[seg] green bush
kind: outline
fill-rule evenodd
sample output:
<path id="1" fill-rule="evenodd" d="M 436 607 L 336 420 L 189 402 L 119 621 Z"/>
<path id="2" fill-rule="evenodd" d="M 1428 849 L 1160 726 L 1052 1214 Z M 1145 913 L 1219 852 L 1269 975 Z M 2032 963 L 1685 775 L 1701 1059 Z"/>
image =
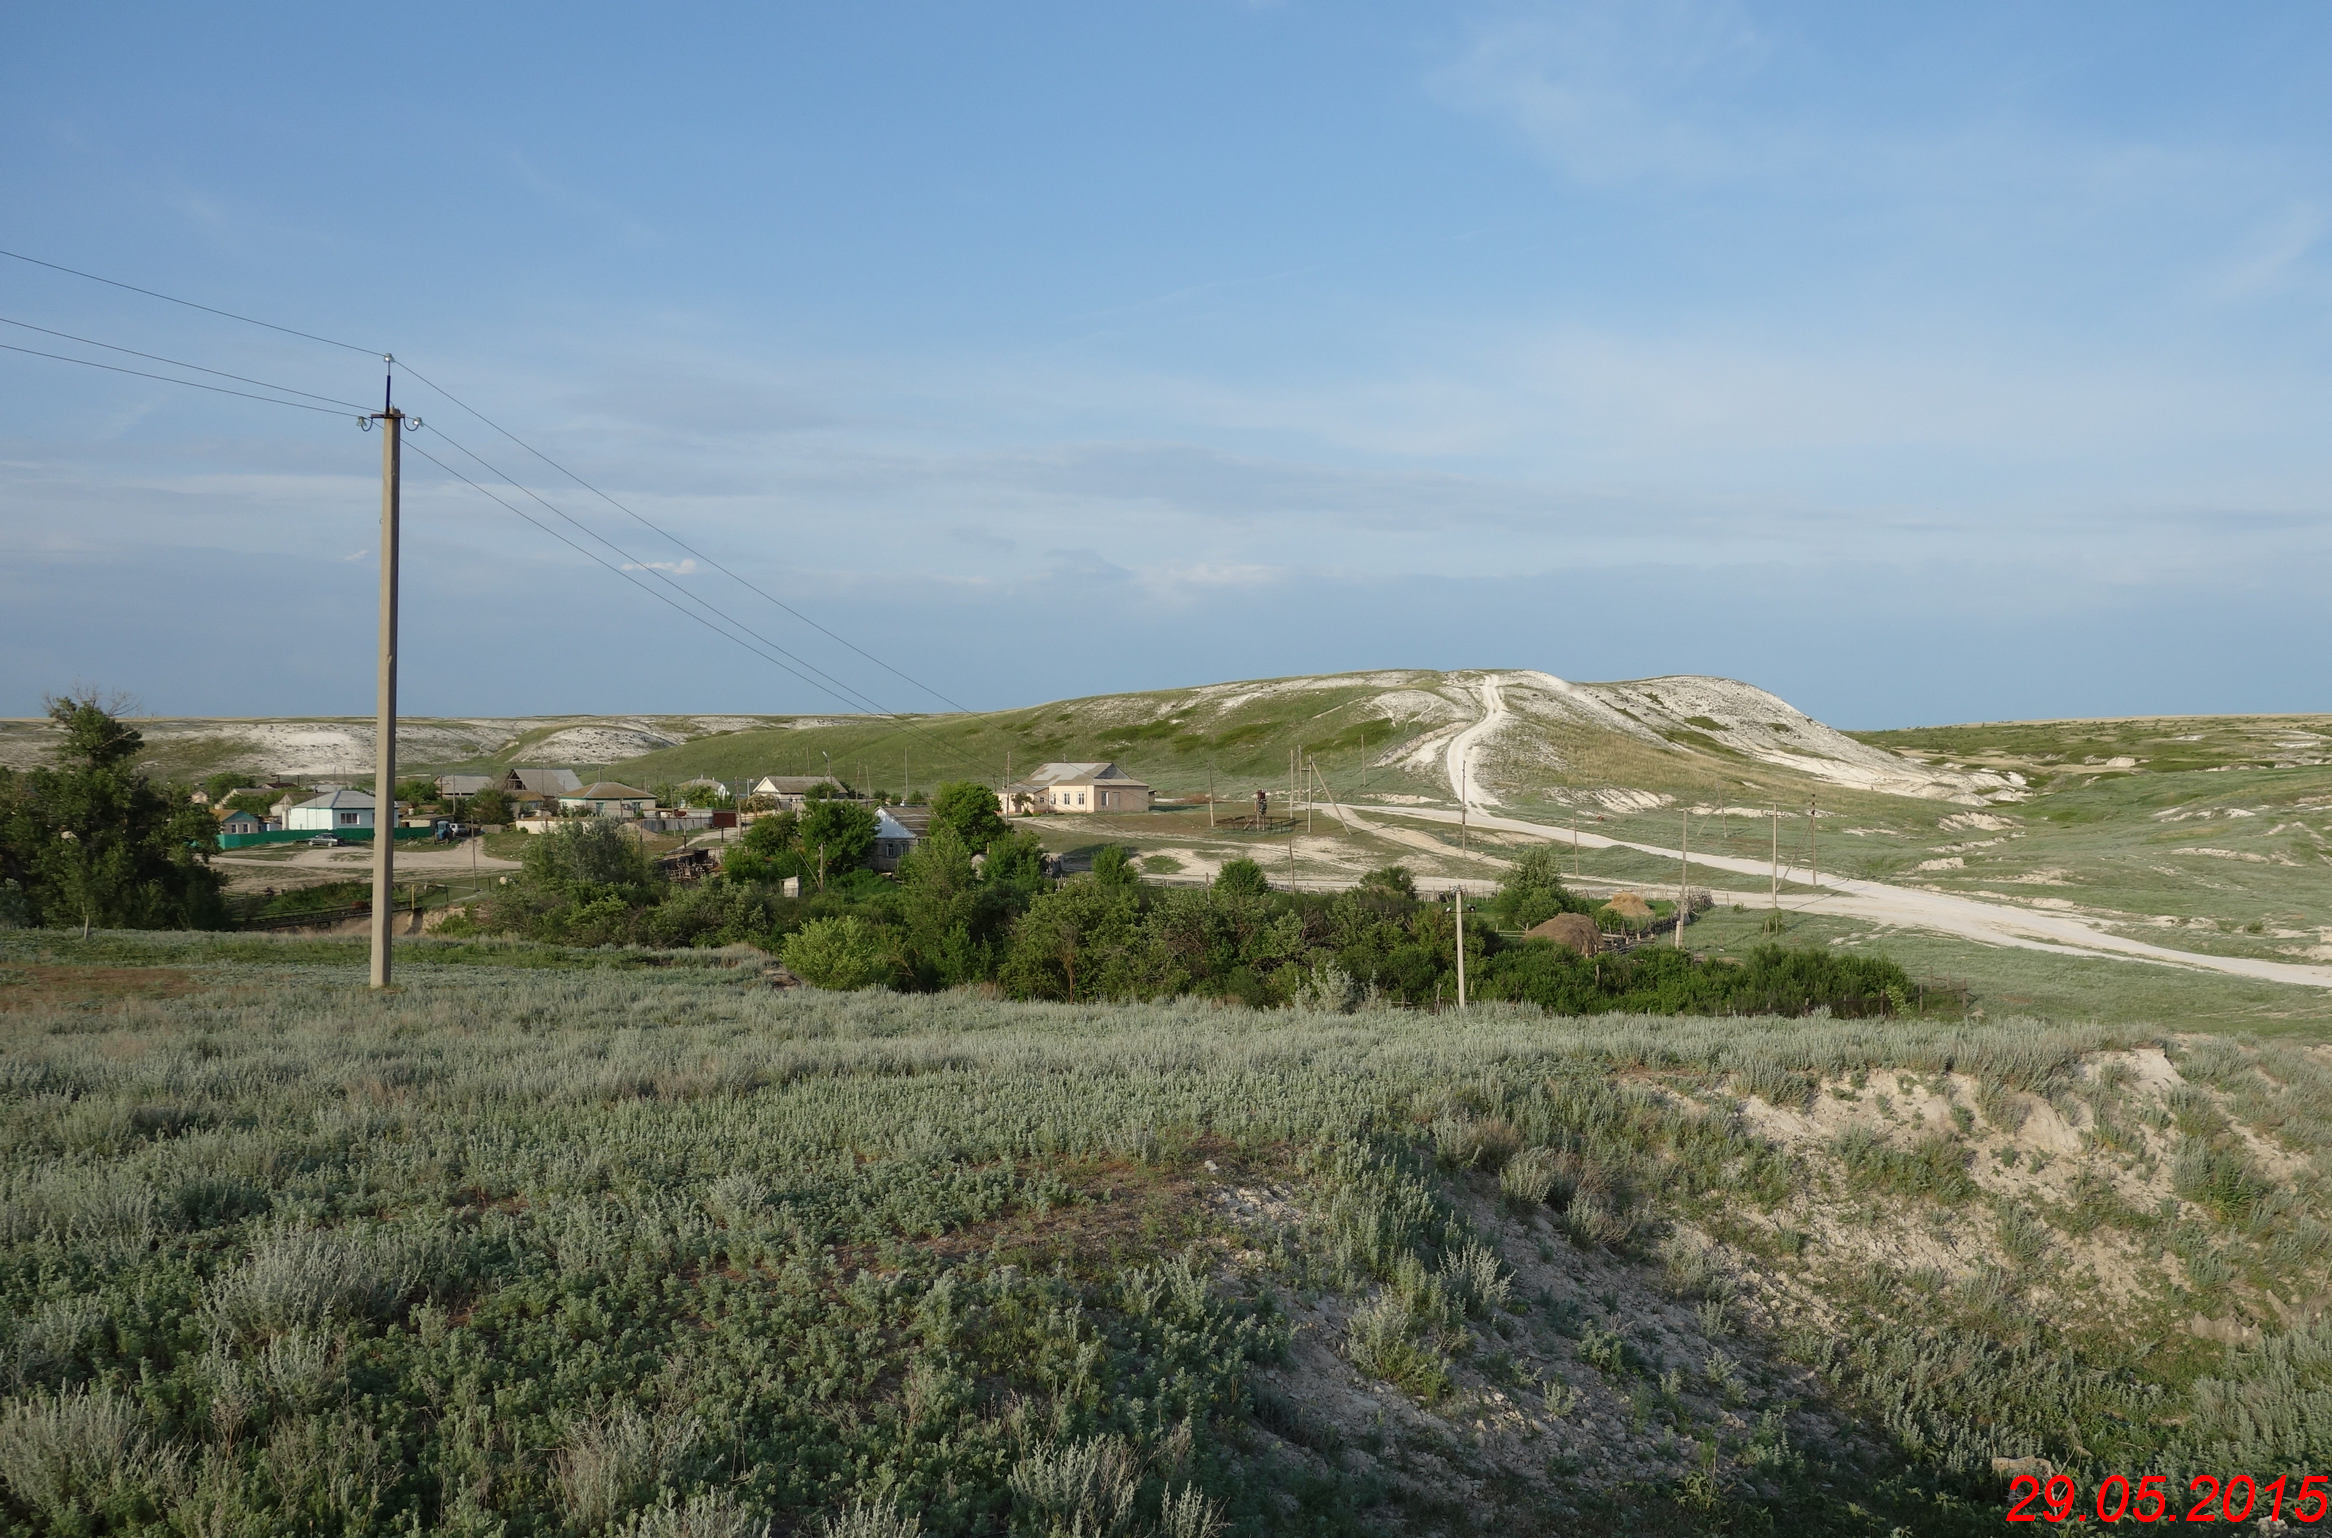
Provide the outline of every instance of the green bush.
<path id="1" fill-rule="evenodd" d="M 809 985 L 838 992 L 896 984 L 901 974 L 893 939 L 885 930 L 854 915 L 810 921 L 786 940 L 781 954 L 787 967 Z"/>

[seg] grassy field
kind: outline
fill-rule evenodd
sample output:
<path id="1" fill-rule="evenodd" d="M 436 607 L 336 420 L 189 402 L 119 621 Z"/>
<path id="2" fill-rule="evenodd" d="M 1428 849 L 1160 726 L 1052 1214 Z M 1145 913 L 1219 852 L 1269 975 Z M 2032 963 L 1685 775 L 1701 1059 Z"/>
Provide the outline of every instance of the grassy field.
<path id="1" fill-rule="evenodd" d="M 2320 1473 L 2332 1464 L 2332 1337 L 2320 1314 L 2332 1239 L 2332 1062 L 2322 1047 L 2169 1024 L 1552 1019 L 1524 1009 L 1328 1015 L 1215 1007 L 1079 1007 L 771 989 L 754 958 L 432 941 L 405 946 L 402 989 L 368 997 L 350 942 L 0 933 L 0 1483 L 5 1531 L 1019 1534 L 1624 1532 L 1957 1533 L 2000 1523 L 2007 1459 L 2039 1457 L 2076 1473 Z"/>

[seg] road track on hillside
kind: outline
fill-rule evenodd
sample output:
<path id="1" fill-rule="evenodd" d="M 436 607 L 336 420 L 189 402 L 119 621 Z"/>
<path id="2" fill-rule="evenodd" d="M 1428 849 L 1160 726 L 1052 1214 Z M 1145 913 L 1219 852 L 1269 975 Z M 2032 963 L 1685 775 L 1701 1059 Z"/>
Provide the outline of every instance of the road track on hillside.
<path id="1" fill-rule="evenodd" d="M 2332 967 L 2177 950 L 2106 932 L 2079 915 L 2034 912 L 2005 904 L 1868 880 L 1784 869 L 1792 883 L 1818 886 L 1818 893 L 1792 899 L 1793 909 L 1939 932 L 1990 944 L 2085 957 L 2145 962 L 2332 990 Z M 1567 842 L 1575 839 L 1580 847 L 1625 849 L 1670 860 L 1682 860 L 1680 850 L 1522 820 L 1494 812 L 1476 788 L 1481 783 L 1472 758 L 1508 717 L 1493 674 L 1482 680 L 1483 717 L 1452 741 L 1445 757 L 1453 796 L 1459 794 L 1461 766 L 1466 790 L 1464 820 L 1473 827 Z M 1718 855 L 1692 855 L 1693 868 L 1756 877 L 1761 884 L 1769 876 L 1769 862 Z M 1364 808 L 1370 818 L 1399 817 L 1448 824 L 1461 822 L 1459 811 L 1373 805 Z"/>

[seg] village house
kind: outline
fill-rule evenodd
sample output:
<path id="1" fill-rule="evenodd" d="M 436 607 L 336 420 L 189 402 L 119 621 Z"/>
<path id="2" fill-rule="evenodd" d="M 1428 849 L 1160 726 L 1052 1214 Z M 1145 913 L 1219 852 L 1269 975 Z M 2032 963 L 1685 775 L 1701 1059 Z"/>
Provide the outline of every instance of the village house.
<path id="1" fill-rule="evenodd" d="M 1131 776 L 1114 762 L 1057 762 L 1042 764 L 1024 780 L 999 791 L 999 810 L 1005 815 L 1024 815 L 1042 812 L 1082 813 L 1150 811 L 1153 798 L 1151 786 Z"/>
<path id="2" fill-rule="evenodd" d="M 372 794 L 359 790 L 343 788 L 329 791 L 289 807 L 283 815 L 282 826 L 285 831 L 344 832 L 357 829 L 370 830 L 374 825 L 376 803 Z"/>
<path id="3" fill-rule="evenodd" d="M 264 817 L 246 810 L 233 810 L 220 819 L 219 829 L 220 835 L 248 835 L 281 830 L 283 824 L 277 819 Z"/>
<path id="4" fill-rule="evenodd" d="M 656 798 L 652 792 L 614 782 L 597 782 L 557 797 L 561 812 L 633 818 L 645 817 L 656 809 Z"/>
<path id="5" fill-rule="evenodd" d="M 771 776 L 755 779 L 744 793 L 750 798 L 767 799 L 776 810 L 799 812 L 813 789 L 823 786 L 832 798 L 848 798 L 848 792 L 830 776 Z"/>
<path id="6" fill-rule="evenodd" d="M 474 796 L 497 782 L 497 776 L 481 774 L 449 774 L 437 776 L 434 782 L 437 790 L 441 796 L 460 798 Z"/>
<path id="7" fill-rule="evenodd" d="M 877 829 L 871 860 L 872 868 L 882 872 L 896 872 L 901 861 L 912 849 L 919 836 L 918 831 L 910 827 L 889 807 L 876 808 Z"/>
<path id="8" fill-rule="evenodd" d="M 576 793 L 584 788 L 577 774 L 572 769 L 543 767 L 510 767 L 503 772 L 496 783 L 506 796 L 520 802 L 536 802 L 555 799 Z"/>

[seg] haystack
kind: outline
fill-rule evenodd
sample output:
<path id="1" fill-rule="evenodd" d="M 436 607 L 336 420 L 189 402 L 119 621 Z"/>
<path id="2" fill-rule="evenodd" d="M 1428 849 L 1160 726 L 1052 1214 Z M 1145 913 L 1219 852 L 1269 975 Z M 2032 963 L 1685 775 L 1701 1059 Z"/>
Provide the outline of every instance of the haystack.
<path id="1" fill-rule="evenodd" d="M 1577 913 L 1563 913 L 1548 919 L 1526 931 L 1526 938 L 1547 939 L 1582 956 L 1594 956 L 1600 948 L 1600 931 L 1591 917 Z"/>
<path id="2" fill-rule="evenodd" d="M 1631 892 L 1622 892 L 1609 899 L 1604 906 L 1615 915 L 1632 922 L 1638 922 L 1651 918 L 1653 910 L 1641 895 Z"/>

